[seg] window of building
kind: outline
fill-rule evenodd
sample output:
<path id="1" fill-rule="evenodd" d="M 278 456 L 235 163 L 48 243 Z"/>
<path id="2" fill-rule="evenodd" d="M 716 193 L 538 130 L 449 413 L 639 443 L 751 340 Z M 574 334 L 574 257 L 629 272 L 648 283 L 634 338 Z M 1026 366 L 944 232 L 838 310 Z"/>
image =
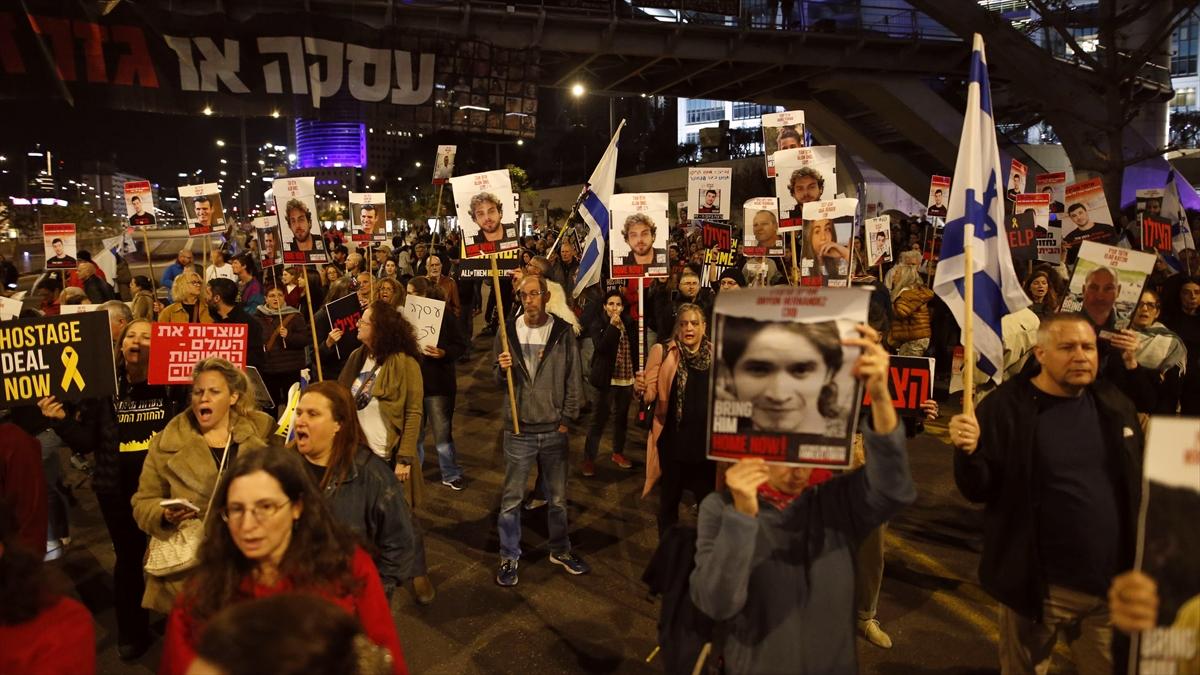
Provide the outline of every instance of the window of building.
<path id="1" fill-rule="evenodd" d="M 699 132 L 693 132 L 685 134 L 685 143 L 699 145 Z"/>
<path id="2" fill-rule="evenodd" d="M 1176 29 L 1172 37 L 1171 47 L 1172 51 L 1170 70 L 1172 76 L 1180 76 L 1193 75 L 1197 73 L 1197 62 L 1198 40 L 1200 36 L 1200 21 L 1194 13 Z"/>
<path id="3" fill-rule="evenodd" d="M 1181 112 L 1194 110 L 1196 105 L 1196 92 L 1195 88 L 1182 88 L 1175 91 L 1175 95 L 1170 104 L 1172 112 Z"/>
<path id="4" fill-rule="evenodd" d="M 735 102 L 733 105 L 733 119 L 737 120 L 752 119 L 758 119 L 764 114 L 775 112 L 777 108 L 776 106 L 768 106 L 751 103 Z"/>
<path id="5" fill-rule="evenodd" d="M 724 102 L 705 99 L 688 99 L 686 106 L 686 124 L 694 124 L 712 122 L 724 119 L 725 111 L 725 107 Z"/>

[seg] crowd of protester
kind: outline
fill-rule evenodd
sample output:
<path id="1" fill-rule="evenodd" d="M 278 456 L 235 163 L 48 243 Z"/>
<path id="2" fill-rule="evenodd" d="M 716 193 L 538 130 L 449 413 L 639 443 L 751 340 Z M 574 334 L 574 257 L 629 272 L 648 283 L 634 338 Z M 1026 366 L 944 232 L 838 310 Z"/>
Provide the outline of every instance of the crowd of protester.
<path id="1" fill-rule="evenodd" d="M 132 275 L 124 303 L 89 261 L 68 277 L 45 276 L 30 295 L 23 316 L 55 316 L 63 305 L 93 302 L 109 313 L 118 386 L 114 397 L 65 404 L 50 397 L 5 415 L 0 440 L 0 672 L 22 672 L 29 663 L 56 664 L 44 672 L 93 671 L 92 624 L 85 608 L 46 584 L 40 561 L 68 539 L 57 448 L 67 446 L 73 461 L 90 455 L 91 485 L 116 554 L 112 583 L 120 658 L 139 659 L 156 639 L 150 617 L 168 616 L 160 672 L 257 672 L 251 664 L 276 663 L 278 672 L 408 672 L 388 601 L 404 585 L 422 605 L 435 601 L 420 518 L 424 506 L 426 427 L 436 451 L 439 483 L 453 492 L 472 487 L 454 440 L 458 364 L 484 357 L 494 370 L 505 470 L 499 501 L 497 585 L 519 584 L 522 518 L 545 506 L 551 563 L 576 576 L 592 569 L 571 543 L 567 491 L 572 472 L 593 481 L 602 460 L 624 471 L 645 465 L 644 497 L 658 485 L 658 548 L 646 576 L 667 607 L 683 606 L 725 627 L 719 647 L 725 673 L 855 671 L 855 632 L 882 649 L 893 643 L 875 614 L 883 568 L 883 526 L 917 495 L 906 461 L 906 439 L 924 431 L 920 421 L 898 419 L 887 388 L 888 354 L 934 357 L 943 401 L 959 335 L 953 315 L 930 288 L 938 247 L 936 227 L 920 218 L 896 218 L 889 262 L 852 266 L 852 284 L 874 286 L 869 320 L 848 343 L 863 352 L 852 368 L 875 402 L 859 425 L 855 469 L 846 472 L 712 461 L 705 454 L 710 379 L 729 363 L 716 363 L 710 328 L 715 297 L 745 286 L 788 284 L 795 274 L 791 258 L 743 258 L 727 268 L 707 263 L 702 239 L 685 228 L 672 229 L 666 279 L 607 280 L 575 293 L 579 243 L 551 226 L 525 238 L 496 295 L 490 280 L 465 273 L 458 233 L 414 229 L 367 250 L 331 241 L 331 262 L 322 266 L 260 268 L 251 241 L 213 251 L 205 270 L 187 248 L 156 279 Z M 1082 633 L 1070 643 L 1079 672 L 1108 672 L 1123 643 L 1111 629 L 1136 627 L 1153 597 L 1151 581 L 1123 576 L 1109 615 L 1109 583 L 1132 566 L 1143 427 L 1148 414 L 1200 415 L 1200 281 L 1196 251 L 1189 249 L 1151 275 L 1128 329 L 1097 337 L 1112 317 L 1058 313 L 1070 272 L 1064 263 L 1018 266 L 1031 308 L 1005 318 L 1005 385 L 981 383 L 978 413 L 954 416 L 949 425 L 956 483 L 965 498 L 986 505 L 980 581 L 1001 605 L 1000 661 L 1005 672 L 1042 672 L 1059 633 Z M 246 372 L 216 357 L 195 364 L 191 387 L 147 384 L 151 321 L 247 324 L 248 364 L 256 368 L 274 405 L 263 407 Z M 408 296 L 445 301 L 437 344 L 422 347 L 402 311 Z M 662 625 L 663 664 L 689 670 L 698 658 L 677 622 Z M 356 347 L 328 321 L 327 303 L 353 295 L 359 302 Z M 276 432 L 294 382 L 311 380 L 294 407 L 291 441 Z M 630 455 L 630 416 L 640 414 L 647 432 L 643 458 Z M 204 542 L 180 564 L 158 564 L 179 539 Z M 572 454 L 569 430 L 585 431 L 581 454 Z M 927 400 L 926 419 L 938 417 L 938 405 Z M 293 631 L 272 632 L 286 618 Z"/>

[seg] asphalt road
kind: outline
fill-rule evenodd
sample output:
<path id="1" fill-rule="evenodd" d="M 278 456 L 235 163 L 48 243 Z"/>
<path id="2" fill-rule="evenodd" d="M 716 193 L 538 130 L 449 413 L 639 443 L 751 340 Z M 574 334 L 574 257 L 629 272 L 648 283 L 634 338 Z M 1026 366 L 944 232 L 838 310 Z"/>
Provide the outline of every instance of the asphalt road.
<path id="1" fill-rule="evenodd" d="M 513 673 L 661 673 L 645 660 L 655 646 L 658 602 L 648 598 L 640 576 L 656 545 L 655 496 L 641 500 L 642 466 L 624 472 L 607 460 L 608 438 L 603 442 L 596 478 L 583 478 L 578 470 L 584 432 L 572 431 L 569 491 L 572 546 L 593 566 L 592 574 L 575 578 L 547 562 L 545 511 L 526 512 L 520 585 L 506 590 L 492 582 L 499 556 L 495 522 L 504 467 L 500 446 L 500 391 L 490 378 L 490 338 L 478 337 L 472 363 L 460 367 L 455 436 L 469 487 L 457 493 L 441 485 L 435 458 L 427 457 L 424 471 L 429 501 L 420 515 L 425 528 L 430 573 L 439 593 L 431 607 L 418 606 L 407 591 L 398 591 L 393 606 L 408 664 L 413 673 L 452 674 Z M 910 459 L 919 490 L 919 500 L 891 523 L 887 538 L 886 568 L 878 617 L 896 643 L 886 651 L 859 639 L 860 670 L 864 673 L 949 675 L 997 672 L 995 606 L 978 585 L 975 572 L 981 539 L 981 512 L 959 496 L 952 481 L 951 448 L 943 441 L 951 404 L 943 404 L 943 417 L 909 445 Z M 159 645 L 134 664 L 123 663 L 116 656 L 115 621 L 111 606 L 111 547 L 83 473 L 67 472 L 80 504 L 71 513 L 73 541 L 65 558 L 52 563 L 96 615 L 99 669 L 105 673 L 149 673 L 157 667 Z M 631 423 L 630 458 L 643 459 L 644 433 Z M 1058 658 L 1053 672 L 1074 672 Z"/>

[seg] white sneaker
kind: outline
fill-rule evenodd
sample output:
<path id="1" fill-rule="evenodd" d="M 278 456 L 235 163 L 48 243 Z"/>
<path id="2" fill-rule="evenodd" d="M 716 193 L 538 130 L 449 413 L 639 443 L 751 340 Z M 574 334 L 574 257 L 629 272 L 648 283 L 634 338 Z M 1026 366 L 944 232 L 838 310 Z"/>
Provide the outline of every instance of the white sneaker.
<path id="1" fill-rule="evenodd" d="M 864 621 L 857 621 L 858 633 L 875 646 L 885 649 L 890 649 L 893 645 L 891 638 L 882 629 L 876 618 Z"/>

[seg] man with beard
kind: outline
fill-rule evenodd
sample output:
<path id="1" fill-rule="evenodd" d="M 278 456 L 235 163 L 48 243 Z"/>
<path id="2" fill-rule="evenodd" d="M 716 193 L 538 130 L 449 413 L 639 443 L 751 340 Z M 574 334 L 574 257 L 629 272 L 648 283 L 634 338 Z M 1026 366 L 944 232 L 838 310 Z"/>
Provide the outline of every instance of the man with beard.
<path id="1" fill-rule="evenodd" d="M 287 202 L 285 210 L 289 229 L 293 235 L 290 249 L 294 251 L 319 251 L 315 244 L 316 239 L 312 235 L 311 212 L 308 206 L 299 199 L 293 198 Z"/>
<path id="2" fill-rule="evenodd" d="M 622 259 L 622 264 L 648 266 L 666 263 L 666 250 L 661 248 L 654 248 L 656 237 L 657 227 L 653 220 L 647 215 L 639 213 L 628 217 L 623 225 L 622 232 L 623 238 L 631 251 Z"/>
<path id="3" fill-rule="evenodd" d="M 820 200 L 824 190 L 824 178 L 821 173 L 811 167 L 806 166 L 794 171 L 789 181 L 789 192 L 797 203 L 789 212 L 789 219 L 802 219 L 803 204 Z"/>
<path id="4" fill-rule="evenodd" d="M 472 197 L 470 204 L 470 214 L 473 222 L 479 227 L 479 231 L 473 239 L 473 243 L 497 242 L 505 238 L 504 230 L 502 225 L 503 211 L 503 205 L 498 197 L 489 192 L 482 192 Z"/>

